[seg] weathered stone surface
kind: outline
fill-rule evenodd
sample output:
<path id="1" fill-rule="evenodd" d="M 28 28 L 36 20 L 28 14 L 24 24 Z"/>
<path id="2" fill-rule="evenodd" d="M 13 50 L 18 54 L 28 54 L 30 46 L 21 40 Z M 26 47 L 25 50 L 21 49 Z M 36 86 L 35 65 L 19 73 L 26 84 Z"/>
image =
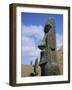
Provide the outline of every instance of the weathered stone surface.
<path id="1" fill-rule="evenodd" d="M 46 63 L 47 63 L 46 55 L 46 51 L 44 50 L 42 50 L 41 53 L 40 62 L 39 63 L 40 65 Z"/>
<path id="2" fill-rule="evenodd" d="M 51 75 L 60 75 L 59 67 L 58 64 L 53 62 L 54 63 L 46 63 L 45 68 L 45 74 L 46 76 Z"/>

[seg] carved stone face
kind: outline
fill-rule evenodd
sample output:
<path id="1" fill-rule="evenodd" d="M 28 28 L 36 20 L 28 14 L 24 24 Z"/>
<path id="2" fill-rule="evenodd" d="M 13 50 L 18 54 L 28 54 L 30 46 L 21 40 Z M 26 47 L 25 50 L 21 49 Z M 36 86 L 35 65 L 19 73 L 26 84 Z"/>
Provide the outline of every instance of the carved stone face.
<path id="1" fill-rule="evenodd" d="M 45 25 L 44 32 L 46 33 L 50 32 L 48 31 L 53 27 L 49 24 L 47 25 Z"/>

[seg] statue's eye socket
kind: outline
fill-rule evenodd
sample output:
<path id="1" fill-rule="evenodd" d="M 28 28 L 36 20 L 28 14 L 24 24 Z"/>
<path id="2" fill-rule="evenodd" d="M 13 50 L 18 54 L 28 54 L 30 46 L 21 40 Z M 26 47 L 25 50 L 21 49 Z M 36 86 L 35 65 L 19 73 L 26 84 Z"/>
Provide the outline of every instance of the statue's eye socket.
<path id="1" fill-rule="evenodd" d="M 50 30 L 52 26 L 49 24 L 45 26 L 44 32 L 46 33 Z"/>
<path id="2" fill-rule="evenodd" d="M 46 24 L 47 29 L 51 29 L 52 26 L 48 24 L 47 26 Z"/>

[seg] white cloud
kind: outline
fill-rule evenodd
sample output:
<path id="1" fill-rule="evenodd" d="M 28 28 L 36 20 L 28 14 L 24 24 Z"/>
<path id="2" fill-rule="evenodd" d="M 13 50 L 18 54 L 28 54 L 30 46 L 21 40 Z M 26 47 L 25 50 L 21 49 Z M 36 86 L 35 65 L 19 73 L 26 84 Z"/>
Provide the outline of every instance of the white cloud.
<path id="1" fill-rule="evenodd" d="M 37 39 L 42 40 L 44 35 L 43 28 L 43 26 L 39 25 L 41 26 L 37 26 L 33 25 L 29 26 L 22 25 L 22 35 L 25 35 L 29 37 L 36 37 Z"/>
<path id="2" fill-rule="evenodd" d="M 36 44 L 40 44 L 38 43 L 42 41 L 40 40 L 42 40 L 44 36 L 43 27 L 41 26 L 32 26 L 34 25 L 28 26 L 22 25 L 22 54 L 23 60 L 26 60 L 27 58 L 28 62 L 28 63 L 32 60 L 34 64 L 36 58 L 38 58 L 40 53 L 40 51 L 36 45 Z M 22 60 L 22 62 L 23 62 L 23 61 Z"/>
<path id="3" fill-rule="evenodd" d="M 28 47 L 32 48 L 30 47 L 35 48 L 35 42 L 33 38 L 26 36 L 22 36 L 22 49 L 26 49 L 24 48 Z"/>
<path id="4" fill-rule="evenodd" d="M 56 39 L 57 49 L 61 48 L 63 45 L 63 35 L 58 33 L 56 33 Z"/>

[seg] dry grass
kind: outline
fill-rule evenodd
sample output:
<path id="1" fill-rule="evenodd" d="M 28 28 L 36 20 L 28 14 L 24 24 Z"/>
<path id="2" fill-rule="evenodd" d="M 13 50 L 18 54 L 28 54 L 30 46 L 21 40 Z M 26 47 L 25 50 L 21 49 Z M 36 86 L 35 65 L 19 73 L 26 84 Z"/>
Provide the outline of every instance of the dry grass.
<path id="1" fill-rule="evenodd" d="M 22 65 L 21 70 L 21 76 L 24 77 L 29 77 L 31 73 L 34 73 L 34 70 L 32 65 L 26 64 L 22 64 L 21 67 Z M 39 76 L 41 75 L 40 71 L 41 73 L 40 68 L 39 66 L 38 71 L 39 72 L 38 76 Z"/>
<path id="2" fill-rule="evenodd" d="M 33 68 L 32 65 L 25 65 L 23 63 L 21 69 L 22 67 L 21 71 L 22 69 L 22 77 L 25 77 L 31 75 L 29 74 L 33 72 Z"/>

